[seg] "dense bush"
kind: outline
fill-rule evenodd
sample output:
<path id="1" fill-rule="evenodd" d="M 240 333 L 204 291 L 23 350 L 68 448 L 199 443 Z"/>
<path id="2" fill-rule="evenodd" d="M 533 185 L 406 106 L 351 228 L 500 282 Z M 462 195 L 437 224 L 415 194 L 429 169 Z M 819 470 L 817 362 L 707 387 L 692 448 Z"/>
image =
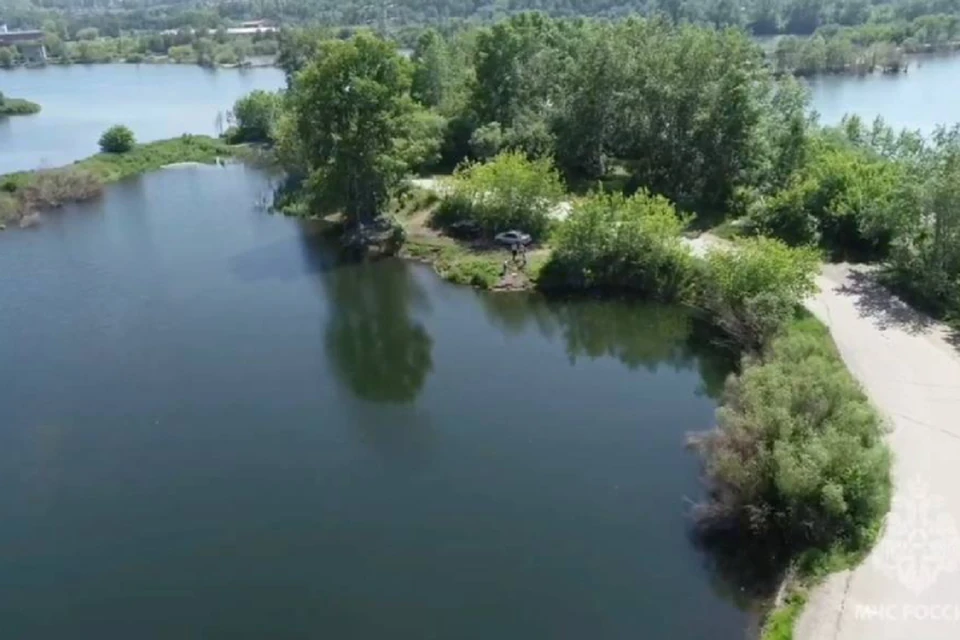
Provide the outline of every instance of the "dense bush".
<path id="1" fill-rule="evenodd" d="M 488 235 L 511 229 L 518 229 L 531 234 L 538 240 L 542 239 L 551 223 L 551 215 L 564 193 L 563 183 L 552 163 L 547 159 L 530 160 L 523 154 L 516 152 L 505 152 L 486 163 L 468 164 L 458 169 L 450 182 L 447 194 L 434 216 L 434 222 L 443 226 L 465 220 L 473 221 Z"/>
<path id="2" fill-rule="evenodd" d="M 748 360 L 740 376 L 729 380 L 716 429 L 692 441 L 703 455 L 711 500 L 698 509 L 699 523 L 706 531 L 733 530 L 779 546 L 789 556 L 809 549 L 861 551 L 872 543 L 890 503 L 890 454 L 882 439 L 882 422 L 833 349 L 824 328 L 813 320 L 793 325 L 789 331 L 774 340 L 757 360 Z"/>
<path id="3" fill-rule="evenodd" d="M 914 179 L 908 187 L 912 196 L 909 216 L 899 228 L 893 243 L 889 264 L 893 283 L 913 301 L 933 312 L 957 323 L 960 319 L 960 127 L 948 130 L 940 129 L 933 135 L 927 151 L 916 163 Z"/>
<path id="4" fill-rule="evenodd" d="M 124 153 L 129 151 L 134 147 L 135 139 L 133 132 L 129 128 L 124 125 L 115 125 L 106 130 L 102 135 L 99 141 L 99 145 L 102 152 L 109 153 Z"/>
<path id="5" fill-rule="evenodd" d="M 631 291 L 663 300 L 674 300 L 682 297 L 689 287 L 693 273 L 693 258 L 681 235 L 687 223 L 665 198 L 641 191 L 628 199 L 621 195 L 594 194 L 576 203 L 568 219 L 560 225 L 553 239 L 554 248 L 549 262 L 543 268 L 540 278 L 542 286 L 579 289 L 601 289 Z"/>
<path id="6" fill-rule="evenodd" d="M 101 180 L 89 171 L 72 168 L 38 171 L 32 181 L 22 190 L 22 197 L 29 210 L 60 206 L 69 202 L 88 199 L 97 195 L 102 191 L 103 184 Z"/>
<path id="7" fill-rule="evenodd" d="M 100 194 L 103 187 L 103 180 L 90 170 L 79 167 L 35 171 L 7 175 L 0 178 L 0 222 L 21 220 L 30 214 L 37 211 L 61 206 L 67 203 L 89 199 Z"/>
<path id="8" fill-rule="evenodd" d="M 871 150 L 859 148 L 829 132 L 818 137 L 810 147 L 807 161 L 793 176 L 784 189 L 760 200 L 749 212 L 748 225 L 756 233 L 778 237 L 791 244 L 819 245 L 837 257 L 882 257 L 888 252 L 890 239 L 898 224 L 902 209 L 901 185 L 908 179 L 901 167 L 879 156 Z"/>
<path id="9" fill-rule="evenodd" d="M 228 114 L 228 121 L 235 128 L 230 136 L 232 142 L 272 142 L 277 119 L 279 116 L 282 99 L 280 93 L 256 90 L 236 100 L 233 108 Z"/>
<path id="10" fill-rule="evenodd" d="M 708 252 L 700 297 L 700 304 L 715 316 L 717 324 L 747 350 L 757 351 L 763 348 L 791 319 L 796 308 L 806 296 L 816 290 L 815 278 L 819 267 L 819 257 L 815 250 L 806 247 L 792 248 L 777 240 L 765 238 L 751 238 L 743 241 L 734 248 L 714 248 Z"/>

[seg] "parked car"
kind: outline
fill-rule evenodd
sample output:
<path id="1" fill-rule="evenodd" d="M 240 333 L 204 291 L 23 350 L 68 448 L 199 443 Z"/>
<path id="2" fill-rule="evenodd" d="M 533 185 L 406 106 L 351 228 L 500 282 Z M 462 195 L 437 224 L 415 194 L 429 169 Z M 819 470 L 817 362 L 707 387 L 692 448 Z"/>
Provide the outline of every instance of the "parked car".
<path id="1" fill-rule="evenodd" d="M 532 239 L 530 235 L 516 230 L 511 230 L 497 234 L 494 239 L 498 243 L 509 246 L 516 244 L 527 245 L 531 243 Z"/>

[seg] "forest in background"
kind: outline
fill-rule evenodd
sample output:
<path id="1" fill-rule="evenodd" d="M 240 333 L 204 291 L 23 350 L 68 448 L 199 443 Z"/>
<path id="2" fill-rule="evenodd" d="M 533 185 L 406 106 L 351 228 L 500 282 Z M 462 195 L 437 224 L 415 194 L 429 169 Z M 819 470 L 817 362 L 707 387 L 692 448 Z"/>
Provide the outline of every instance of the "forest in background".
<path id="1" fill-rule="evenodd" d="M 281 24 L 322 24 L 328 26 L 369 26 L 387 29 L 427 25 L 450 28 L 462 23 L 488 23 L 519 12 L 538 11 L 553 17 L 590 17 L 615 19 L 637 14 L 646 15 L 662 13 L 675 22 L 689 22 L 717 27 L 738 26 L 760 36 L 781 34 L 810 35 L 825 26 L 852 27 L 870 24 L 906 25 L 923 16 L 955 16 L 960 14 L 960 0 L 894 0 L 890 2 L 870 2 L 866 0 L 649 0 L 632 2 L 620 0 L 512 0 L 488 2 L 473 0 L 378 0 L 228 0 L 220 2 L 125 0 L 7 0 L 0 10 L 0 20 L 13 28 L 38 28 L 46 22 L 54 22 L 59 30 L 70 33 L 93 26 L 102 36 L 118 37 L 124 30 L 209 29 L 253 19 L 269 19 Z"/>
<path id="2" fill-rule="evenodd" d="M 907 70 L 906 54 L 957 48 L 960 37 L 960 0 L 894 0 L 890 2 L 805 0 L 647 0 L 638 3 L 609 0 L 514 0 L 485 3 L 467 1 L 443 2 L 416 0 L 346 2 L 291 0 L 231 0 L 224 2 L 194 2 L 127 0 L 118 3 L 99 0 L 9 0 L 0 11 L 0 20 L 13 28 L 43 29 L 46 48 L 54 63 L 140 62 L 163 61 L 211 66 L 244 64 L 248 59 L 276 55 L 279 45 L 276 33 L 225 37 L 224 30 L 248 20 L 266 20 L 281 27 L 324 27 L 339 38 L 347 38 L 359 28 L 369 28 L 411 49 L 425 28 L 434 28 L 447 36 L 526 11 L 536 11 L 555 18 L 613 21 L 630 16 L 664 16 L 674 23 L 722 28 L 735 27 L 761 38 L 775 72 L 793 74 L 899 72 Z M 0 48 L 0 67 L 11 67 L 27 60 L 16 47 Z"/>

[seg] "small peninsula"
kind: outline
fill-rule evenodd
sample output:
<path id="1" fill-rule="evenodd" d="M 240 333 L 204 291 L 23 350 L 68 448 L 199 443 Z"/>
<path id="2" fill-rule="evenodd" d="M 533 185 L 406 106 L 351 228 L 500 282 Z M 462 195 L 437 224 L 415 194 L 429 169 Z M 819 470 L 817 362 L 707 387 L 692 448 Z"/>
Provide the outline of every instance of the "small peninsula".
<path id="1" fill-rule="evenodd" d="M 23 99 L 11 98 L 7 97 L 0 91 L 0 117 L 4 116 L 21 115 L 28 115 L 37 113 L 42 109 L 39 104 Z"/>

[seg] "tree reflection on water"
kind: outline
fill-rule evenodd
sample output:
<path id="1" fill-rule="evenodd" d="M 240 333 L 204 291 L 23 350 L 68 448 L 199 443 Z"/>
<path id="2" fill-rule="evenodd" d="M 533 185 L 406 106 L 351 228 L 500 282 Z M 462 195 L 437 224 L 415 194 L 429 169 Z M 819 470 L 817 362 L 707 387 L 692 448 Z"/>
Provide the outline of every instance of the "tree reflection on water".
<path id="1" fill-rule="evenodd" d="M 642 368 L 652 373 L 664 365 L 679 370 L 698 369 L 702 382 L 701 392 L 714 399 L 721 397 L 726 377 L 735 369 L 736 355 L 716 342 L 708 327 L 688 308 L 634 301 L 585 299 L 553 300 L 534 295 L 513 295 L 479 294 L 489 319 L 503 330 L 516 333 L 532 328 L 546 336 L 562 335 L 568 356 L 572 364 L 580 358 L 614 357 L 630 369 Z"/>
<path id="2" fill-rule="evenodd" d="M 419 395 L 432 368 L 432 341 L 422 323 L 413 317 L 412 311 L 427 304 L 424 293 L 405 264 L 393 260 L 372 264 L 345 264 L 324 274 L 322 280 L 329 297 L 331 315 L 326 329 L 325 348 L 339 380 L 359 398 L 376 403 L 410 403 Z"/>

